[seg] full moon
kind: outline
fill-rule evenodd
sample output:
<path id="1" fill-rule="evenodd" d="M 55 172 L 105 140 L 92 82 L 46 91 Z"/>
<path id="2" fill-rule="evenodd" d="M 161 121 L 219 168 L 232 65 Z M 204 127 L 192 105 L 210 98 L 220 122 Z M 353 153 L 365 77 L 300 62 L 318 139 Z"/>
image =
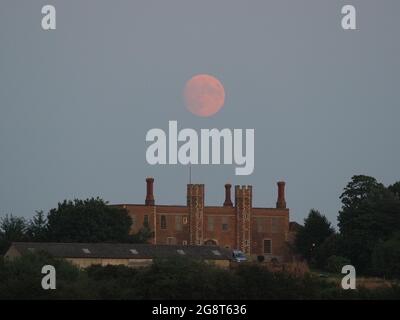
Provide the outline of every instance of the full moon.
<path id="1" fill-rule="evenodd" d="M 212 76 L 205 74 L 200 74 L 191 78 L 185 85 L 184 94 L 185 105 L 189 111 L 198 116 L 205 117 L 209 117 L 215 114 L 223 107 L 225 100 L 225 91 L 223 86 L 219 80 Z"/>

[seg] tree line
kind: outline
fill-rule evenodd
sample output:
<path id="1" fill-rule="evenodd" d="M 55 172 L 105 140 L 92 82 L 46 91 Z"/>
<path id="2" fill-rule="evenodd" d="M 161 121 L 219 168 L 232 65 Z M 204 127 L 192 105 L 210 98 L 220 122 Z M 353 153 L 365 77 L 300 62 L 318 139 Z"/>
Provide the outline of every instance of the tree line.
<path id="1" fill-rule="evenodd" d="M 7 215 L 0 220 L 0 254 L 4 254 L 12 242 L 28 241 L 33 242 L 110 242 L 133 243 L 145 243 L 152 237 L 152 233 L 146 221 L 137 234 L 130 234 L 132 224 L 132 220 L 126 210 L 118 207 L 109 206 L 106 202 L 98 198 L 93 198 L 84 200 L 64 201 L 58 204 L 58 207 L 52 209 L 46 214 L 42 211 L 37 211 L 31 220 L 27 220 L 21 217 L 11 215 Z"/>

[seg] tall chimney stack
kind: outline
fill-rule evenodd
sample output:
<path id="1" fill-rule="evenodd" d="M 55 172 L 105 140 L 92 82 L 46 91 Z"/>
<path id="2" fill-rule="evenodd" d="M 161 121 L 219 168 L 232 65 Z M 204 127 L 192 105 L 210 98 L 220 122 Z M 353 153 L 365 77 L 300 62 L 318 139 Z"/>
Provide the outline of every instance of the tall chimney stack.
<path id="1" fill-rule="evenodd" d="M 225 200 L 223 206 L 228 206 L 232 207 L 233 205 L 232 201 L 231 200 L 231 184 L 225 184 Z"/>
<path id="2" fill-rule="evenodd" d="M 278 187 L 278 197 L 276 205 L 276 208 L 284 209 L 286 208 L 285 193 L 285 183 L 284 181 L 280 181 L 277 183 Z"/>
<path id="3" fill-rule="evenodd" d="M 154 206 L 155 204 L 155 202 L 153 192 L 153 188 L 154 178 L 148 177 L 150 178 L 146 178 L 146 182 L 147 186 L 145 205 L 148 206 Z"/>

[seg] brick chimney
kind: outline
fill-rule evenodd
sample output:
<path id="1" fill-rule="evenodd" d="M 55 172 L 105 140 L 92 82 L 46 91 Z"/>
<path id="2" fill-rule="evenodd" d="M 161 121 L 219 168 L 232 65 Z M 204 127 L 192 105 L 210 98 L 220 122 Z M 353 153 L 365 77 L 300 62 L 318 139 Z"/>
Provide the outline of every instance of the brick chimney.
<path id="1" fill-rule="evenodd" d="M 155 204 L 155 202 L 153 192 L 153 188 L 154 178 L 148 177 L 150 178 L 146 178 L 146 182 L 147 186 L 145 205 L 148 206 L 154 206 Z"/>
<path id="2" fill-rule="evenodd" d="M 233 204 L 231 200 L 231 184 L 225 184 L 225 200 L 223 206 L 225 206 L 232 207 L 233 205 Z"/>
<path id="3" fill-rule="evenodd" d="M 284 209 L 286 208 L 285 193 L 285 182 L 283 181 L 279 181 L 278 183 L 277 181 L 278 189 L 278 200 L 277 198 L 276 208 Z"/>

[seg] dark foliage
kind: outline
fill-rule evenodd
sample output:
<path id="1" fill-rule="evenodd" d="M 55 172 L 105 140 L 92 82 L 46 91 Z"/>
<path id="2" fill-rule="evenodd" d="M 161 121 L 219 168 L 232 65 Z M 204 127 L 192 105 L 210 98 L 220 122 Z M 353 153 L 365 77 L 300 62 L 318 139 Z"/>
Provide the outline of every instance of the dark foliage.
<path id="1" fill-rule="evenodd" d="M 66 201 L 58 204 L 58 208 L 50 210 L 48 217 L 48 241 L 65 242 L 125 242 L 129 240 L 129 233 L 132 222 L 126 210 L 110 206 L 100 198 L 82 200 Z"/>
<path id="2" fill-rule="evenodd" d="M 189 299 L 193 300 L 214 299 L 218 300 L 229 299 L 367 299 L 392 299 L 400 297 L 400 291 L 398 287 L 383 289 L 346 291 L 327 281 L 307 275 L 301 278 L 282 273 L 272 273 L 263 268 L 256 265 L 244 265 L 232 270 L 225 270 L 204 263 L 183 258 L 171 260 L 166 259 L 154 261 L 153 265 L 139 269 L 134 269 L 122 266 L 93 266 L 85 270 L 79 270 L 63 260 L 55 260 L 44 254 L 28 255 L 13 261 L 0 261 L 0 299 L 136 299 Z M 41 285 L 41 267 L 46 264 L 54 265 L 57 271 L 57 290 L 42 290 Z"/>
<path id="3" fill-rule="evenodd" d="M 320 245 L 329 237 L 334 233 L 334 231 L 326 217 L 316 210 L 312 209 L 307 217 L 304 221 L 304 228 L 300 229 L 296 237 L 295 245 L 299 253 L 309 261 L 312 262 Z"/>
<path id="4" fill-rule="evenodd" d="M 28 241 L 35 242 L 111 242 L 138 243 L 146 243 L 154 236 L 148 225 L 144 224 L 137 234 L 130 234 L 132 221 L 126 210 L 111 206 L 99 198 L 92 198 L 84 200 L 65 201 L 58 204 L 58 207 L 53 209 L 46 215 L 41 211 L 37 211 L 32 220 L 27 222 L 25 219 L 11 215 L 7 215 L 0 220 L 0 254 L 4 254 L 12 242 Z"/>
<path id="5" fill-rule="evenodd" d="M 16 217 L 12 215 L 6 215 L 5 217 L 0 219 L 0 255 L 4 253 L 8 248 L 13 241 L 26 241 L 28 238 L 26 233 L 27 231 L 27 224 L 24 218 Z"/>
<path id="6" fill-rule="evenodd" d="M 360 273 L 372 273 L 374 268 L 372 265 L 372 255 L 377 245 L 383 242 L 390 240 L 396 232 L 400 231 L 400 199 L 398 195 L 399 182 L 388 188 L 387 188 L 372 177 L 360 175 L 352 177 L 341 196 L 342 204 L 342 208 L 339 214 L 338 218 L 341 235 L 343 239 L 342 255 L 348 257 Z"/>

